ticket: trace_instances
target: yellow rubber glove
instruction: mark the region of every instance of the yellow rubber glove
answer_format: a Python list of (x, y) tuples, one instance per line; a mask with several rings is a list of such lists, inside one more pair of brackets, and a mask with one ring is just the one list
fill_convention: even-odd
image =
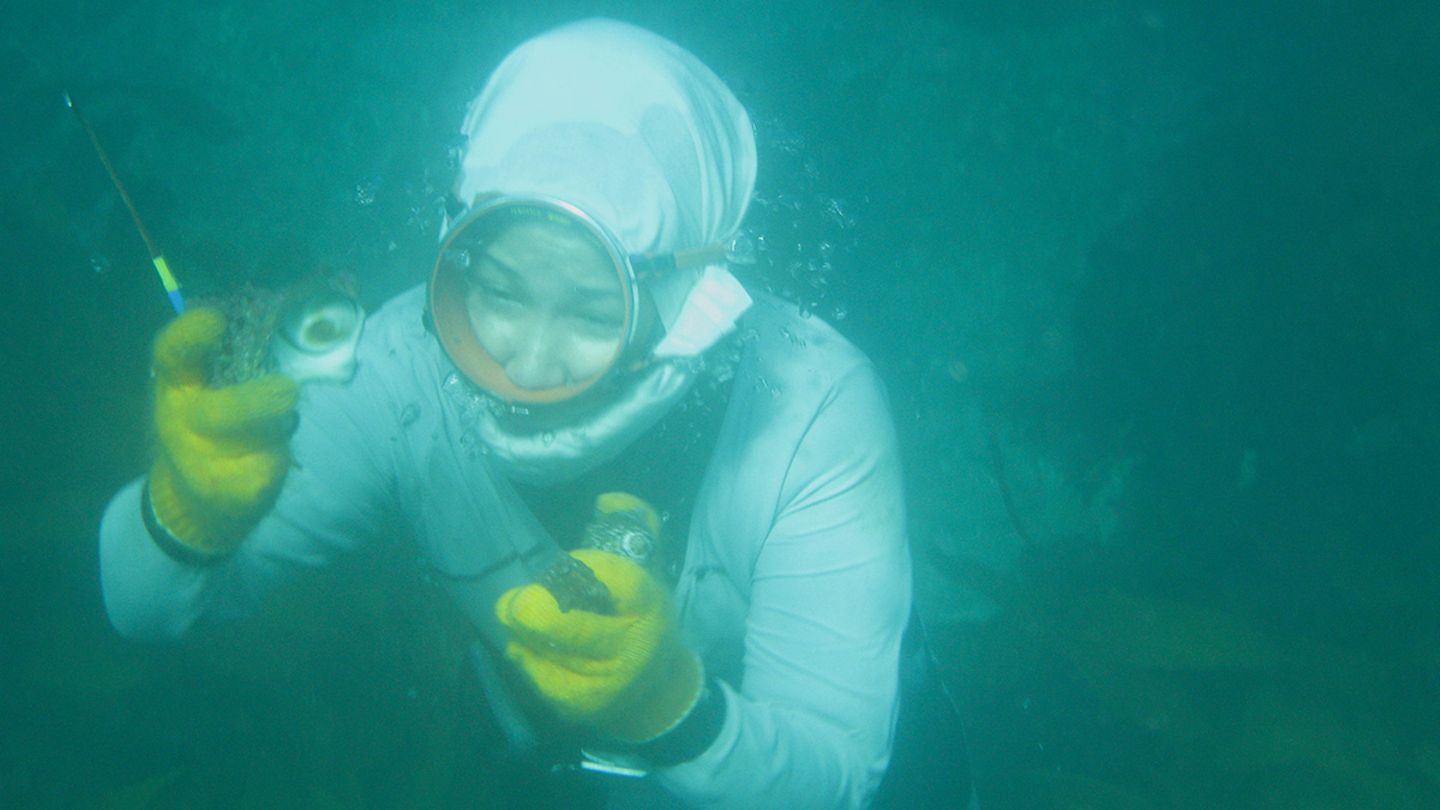
[(158, 445), (148, 484), (155, 517), (174, 538), (202, 555), (220, 555), (233, 550), (270, 507), (289, 466), (288, 440), (296, 424), (297, 383), (282, 375), (272, 374), (240, 384), (217, 389), (206, 387), (206, 367), (220, 349), (225, 329), (225, 317), (214, 309), (191, 309), (167, 325), (156, 338), (153, 351), (154, 395), (154, 424)]
[(680, 641), (668, 592), (647, 570), (622, 556), (594, 549), (580, 549), (570, 553), (587, 565), (609, 590), (614, 611), (608, 615), (577, 609), (562, 611), (550, 591), (535, 583), (508, 591), (496, 602), (497, 617), (512, 633), (506, 654), (526, 673), (540, 695), (560, 716), (612, 739), (630, 743), (648, 742), (677, 725), (695, 706), (703, 686), (703, 668), (697, 656)]

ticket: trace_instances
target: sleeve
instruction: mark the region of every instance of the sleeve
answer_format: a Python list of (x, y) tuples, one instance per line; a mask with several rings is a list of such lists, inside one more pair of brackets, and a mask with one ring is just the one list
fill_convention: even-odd
[(379, 451), (391, 444), (382, 438), (394, 432), (374, 375), (361, 374), (347, 386), (312, 384), (305, 388), (299, 408), (300, 422), (292, 441), (293, 463), (275, 505), (235, 553), (214, 565), (200, 566), (175, 560), (155, 543), (141, 518), (143, 479), (131, 482), (112, 499), (101, 522), (99, 542), (101, 583), (107, 614), (119, 633), (136, 639), (163, 640), (180, 638), (198, 619), (243, 616), (253, 611), (265, 594), (302, 569), (319, 566), (348, 549), (396, 533), (392, 461)]
[(687, 803), (707, 807), (860, 808), (868, 803), (887, 767), (898, 706), (898, 651), (911, 603), (911, 574), (898, 451), (883, 388), (868, 362), (838, 382), (808, 427), (786, 471), (779, 510), (755, 563), (746, 625), (743, 681), (736, 689), (722, 684), (729, 707), (718, 738), (701, 757), (660, 773), (662, 784)]

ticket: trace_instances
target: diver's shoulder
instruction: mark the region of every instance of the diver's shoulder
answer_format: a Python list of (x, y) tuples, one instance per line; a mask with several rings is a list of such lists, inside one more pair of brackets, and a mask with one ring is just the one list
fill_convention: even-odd
[(857, 366), (870, 366), (869, 358), (824, 318), (802, 309), (799, 305), (768, 293), (751, 292), (753, 303), (737, 323), (744, 341), (753, 342), (765, 357), (777, 361), (788, 359), (831, 371), (837, 375), (845, 373)]
[(426, 335), (425, 327), (426, 285), (419, 284), (392, 297), (366, 318), (365, 327), (365, 338), (393, 347), (424, 339)]
[(413, 286), (393, 296), (382, 304), (367, 320), (367, 325), (373, 323), (379, 328), (390, 328), (404, 324), (423, 330), (423, 317), (425, 309), (427, 285), (422, 283)]
[(397, 366), (414, 371), (424, 365), (432, 342), (425, 326), (426, 286), (421, 284), (395, 295), (366, 317), (359, 347), (359, 358), (362, 368), (368, 366), (373, 370), (388, 369), (382, 373), (391, 374), (390, 367)]
[(795, 304), (772, 295), (752, 293), (753, 304), (738, 323), (741, 362), (736, 372), (745, 379), (744, 385), (774, 392), (786, 392), (788, 396), (775, 398), (775, 402), (791, 408), (807, 409), (842, 396), (884, 387), (873, 364), (864, 353), (821, 317), (805, 313)]

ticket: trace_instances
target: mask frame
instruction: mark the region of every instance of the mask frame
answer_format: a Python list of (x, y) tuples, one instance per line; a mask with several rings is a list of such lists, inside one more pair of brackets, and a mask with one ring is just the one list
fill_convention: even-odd
[[(538, 195), (489, 194), (478, 197), (472, 206), (448, 231), (439, 250), (429, 285), (429, 304), (436, 333), (443, 348), (456, 368), (477, 386), (507, 402), (528, 405), (540, 405), (573, 400), (614, 375), (633, 344), (639, 320), (640, 300), (635, 267), (616, 239), (606, 227), (577, 206), (559, 199)], [(471, 324), (466, 297), (470, 286), (466, 278), (475, 251), (511, 222), (540, 221), (569, 228), (597, 247), (609, 262), (621, 290), (624, 311), (616, 350), (599, 371), (573, 383), (545, 388), (524, 388), (512, 382), (499, 362), (483, 347)]]
[[(549, 195), (479, 194), (468, 210), (461, 211), (445, 233), (428, 286), (430, 313), (441, 346), (457, 369), (481, 389), (511, 404), (538, 405), (571, 401), (616, 376), (646, 366), (636, 344), (641, 323), (641, 284), (649, 278), (731, 261), (736, 239), (668, 252), (630, 254), (604, 224), (574, 204)], [(465, 278), (469, 265), (462, 257), (490, 232), (512, 221), (540, 219), (576, 229), (604, 252), (620, 285), (625, 308), (618, 347), (601, 371), (574, 383), (542, 389), (522, 388), (511, 381), (499, 362), (486, 351), (473, 331), (466, 305), (467, 282)]]

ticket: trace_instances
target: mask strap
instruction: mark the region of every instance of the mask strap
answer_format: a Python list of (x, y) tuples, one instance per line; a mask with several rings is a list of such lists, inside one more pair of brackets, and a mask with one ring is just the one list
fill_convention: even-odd
[(646, 280), (662, 274), (679, 270), (698, 268), (725, 262), (730, 256), (734, 240), (729, 240), (709, 245), (656, 254), (632, 254), (629, 258), (637, 280)]

